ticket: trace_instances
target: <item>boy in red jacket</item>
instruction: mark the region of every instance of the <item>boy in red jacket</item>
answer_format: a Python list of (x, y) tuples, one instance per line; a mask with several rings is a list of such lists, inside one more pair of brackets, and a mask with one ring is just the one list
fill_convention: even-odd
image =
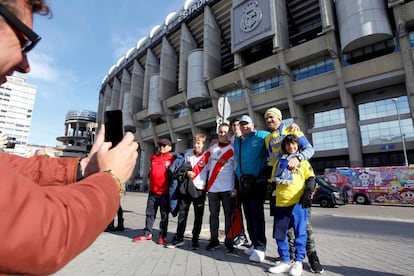
[(133, 239), (134, 242), (146, 241), (147, 240), (152, 240), (152, 230), (158, 208), (159, 206), (161, 215), (160, 228), (160, 232), (158, 240), (158, 244), (164, 245), (166, 242), (168, 223), (169, 209), (169, 190), (170, 180), (168, 174), (168, 168), (173, 162), (175, 158), (173, 154), (171, 154), (172, 146), (171, 141), (165, 137), (156, 142), (159, 147), (159, 151), (151, 156), (151, 165), (149, 177), (150, 183), (146, 211), (146, 224), (143, 230), (144, 234), (142, 236), (138, 236)]

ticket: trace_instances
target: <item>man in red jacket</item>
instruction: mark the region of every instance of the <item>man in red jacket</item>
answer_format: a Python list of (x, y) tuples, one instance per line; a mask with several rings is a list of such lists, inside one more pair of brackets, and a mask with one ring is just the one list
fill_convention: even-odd
[(169, 204), (169, 192), (170, 180), (168, 172), (168, 167), (173, 163), (175, 156), (171, 154), (172, 146), (171, 141), (166, 138), (162, 138), (157, 143), (159, 151), (151, 156), (151, 164), (149, 178), (150, 183), (146, 211), (146, 222), (143, 235), (135, 237), (132, 241), (136, 242), (152, 240), (152, 230), (158, 208), (160, 208), (161, 219), (160, 224), (160, 232), (157, 243), (162, 245), (166, 244), (169, 212), (170, 209)]
[[(26, 158), (0, 152), (0, 217), (2, 221), (0, 228), (0, 274), (17, 274), (44, 275), (56, 272), (90, 245), (112, 220), (119, 206), (120, 193), (124, 188), (124, 183), (129, 179), (136, 162), (138, 146), (132, 134), (127, 133), (124, 138), (117, 146), (110, 150), (111, 143), (104, 143), (105, 128), (101, 127), (88, 158), (48, 158), (41, 156)], [(32, 13), (49, 14), (49, 9), (44, 0), (0, 0), (0, 85), (6, 81), (6, 77), (17, 71), (28, 74), (30, 68), (26, 54), (41, 38), (32, 31)]]

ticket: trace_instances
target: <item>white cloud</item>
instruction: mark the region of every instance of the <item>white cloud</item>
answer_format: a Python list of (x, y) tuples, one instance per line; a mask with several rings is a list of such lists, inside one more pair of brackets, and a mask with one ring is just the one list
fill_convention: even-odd
[(70, 70), (68, 70), (63, 67), (57, 65), (54, 57), (43, 52), (34, 52), (30, 54), (29, 59), (31, 69), (30, 73), (24, 76), (28, 82), (37, 86), (41, 97), (48, 98), (52, 92), (54, 94), (59, 94), (71, 91), (71, 83), (77, 83), (78, 78), (76, 74)]
[(54, 64), (54, 58), (46, 54), (33, 52), (30, 56), (29, 60), (31, 68), (30, 78), (35, 80), (49, 82), (54, 82), (59, 79), (58, 75), (59, 73)]

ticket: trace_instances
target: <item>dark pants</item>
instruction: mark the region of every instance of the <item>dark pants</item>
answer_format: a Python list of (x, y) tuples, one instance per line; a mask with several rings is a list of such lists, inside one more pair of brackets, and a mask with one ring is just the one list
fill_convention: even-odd
[(121, 206), (120, 206), (117, 212), (117, 216), (118, 226), (121, 225), (123, 225), (123, 210)]
[(119, 206), (119, 208), (117, 212), (117, 219), (118, 223), (116, 229), (114, 225), (114, 220), (112, 220), (110, 224), (109, 224), (105, 230), (106, 231), (114, 231), (119, 230), (123, 231), (124, 227), (123, 210), (121, 206)]
[(267, 188), (265, 184), (259, 181), (254, 187), (255, 191), (248, 195), (240, 196), (240, 200), (244, 210), (246, 220), (247, 228), (250, 238), (255, 249), (261, 250), (265, 250), (266, 244), (265, 228), (264, 209), (264, 205), (266, 194)]
[(152, 234), (153, 226), (158, 208), (160, 208), (161, 219), (159, 227), (160, 227), (160, 236), (165, 237), (167, 236), (168, 221), (169, 211), (169, 195), (167, 194), (162, 195), (158, 195), (150, 191), (148, 197), (146, 211), (146, 224), (144, 230), (144, 234), (147, 235)]
[[(241, 216), (242, 224), (243, 229), (241, 234), (238, 236), (243, 236), (246, 240), (247, 238), (246, 233), (246, 229), (244, 224), (243, 213), (245, 213), (245, 210), (242, 208), (244, 208), (242, 204), (242, 200), (240, 199), (240, 195), (238, 195), (236, 203), (237, 203), (237, 207), (240, 211)], [(235, 187), (239, 187), (239, 182), (237, 177), (235, 177)], [(247, 232), (250, 234), (249, 230), (247, 228)], [(246, 227), (248, 227), (247, 224)]]
[(186, 227), (189, 211), (190, 205), (193, 204), (194, 216), (194, 223), (192, 232), (193, 240), (198, 240), (201, 230), (204, 211), (206, 194), (203, 190), (201, 197), (200, 195), (198, 198), (193, 198), (189, 195), (180, 195), (178, 203), (179, 212), (178, 215), (178, 222), (176, 236), (176, 240), (181, 240), (184, 238), (184, 234)]
[(224, 192), (217, 192), (219, 193), (209, 192), (208, 195), (210, 215), (210, 229), (211, 241), (218, 241), (219, 220), (220, 206), (220, 202), (222, 203), (224, 211), (225, 221), (225, 233), (229, 233), (228, 232), (231, 226), (231, 217), (233, 213), (234, 205), (234, 197), (231, 196), (231, 191)]

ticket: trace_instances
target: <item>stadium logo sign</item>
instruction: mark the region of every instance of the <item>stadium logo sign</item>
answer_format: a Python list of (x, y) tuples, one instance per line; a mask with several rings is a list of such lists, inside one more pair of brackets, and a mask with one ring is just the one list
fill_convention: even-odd
[(244, 32), (249, 32), (255, 29), (260, 23), (262, 19), (263, 15), (262, 11), (256, 6), (258, 5), (257, 1), (252, 1), (247, 4), (247, 5), (243, 10), (243, 15), (241, 16), (240, 25), (240, 29)]

